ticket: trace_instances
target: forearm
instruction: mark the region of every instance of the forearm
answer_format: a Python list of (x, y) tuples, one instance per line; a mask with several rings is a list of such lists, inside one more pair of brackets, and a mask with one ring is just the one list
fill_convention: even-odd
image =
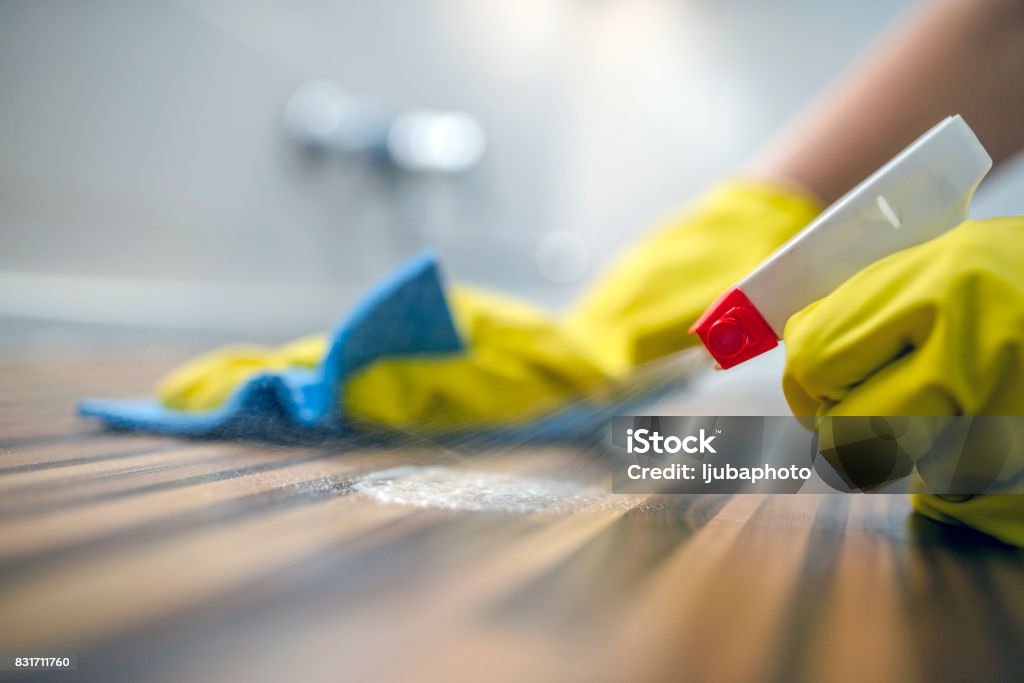
[(997, 164), (1024, 147), (1024, 0), (950, 0), (924, 5), (882, 42), (878, 50), (810, 108), (751, 167), (754, 174), (791, 182), (810, 190), (826, 203), (832, 202), (941, 118), (953, 114), (964, 115)]

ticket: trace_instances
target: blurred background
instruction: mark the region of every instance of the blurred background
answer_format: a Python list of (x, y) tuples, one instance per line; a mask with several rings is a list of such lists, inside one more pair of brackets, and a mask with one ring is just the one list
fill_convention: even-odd
[[(656, 220), (741, 163), (914, 3), (877, 0), (853, 3), (680, 0), (482, 0), (270, 1), (178, 0), (174, 2), (5, 2), (0, 12), (0, 315), (228, 332), (278, 338), (325, 327), (370, 283), (422, 247), (435, 247), (451, 275), (562, 304), (618, 250)], [(426, 133), (427, 153), (456, 154), (456, 167), (428, 169), (386, 151), (389, 121), (424, 111), (456, 127)], [(1012, 185), (1024, 177), (1021, 164), (988, 183), (974, 210), (982, 216), (1012, 210)], [(333, 135), (364, 151), (310, 153), (310, 137)], [(312, 80), (322, 84), (303, 100), (292, 96)], [(290, 100), (304, 110), (285, 115)]]

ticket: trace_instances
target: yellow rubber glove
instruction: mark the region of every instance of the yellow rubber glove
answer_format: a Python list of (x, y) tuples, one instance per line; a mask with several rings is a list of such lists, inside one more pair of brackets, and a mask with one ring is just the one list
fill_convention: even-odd
[(666, 221), (664, 225), (619, 258), (567, 315), (566, 326), (582, 336), (600, 334), (600, 347), (596, 350), (602, 364), (612, 372), (623, 373), (641, 364), (699, 343), (698, 337), (689, 334), (689, 328), (715, 299), (758, 265), (769, 254), (814, 219), (821, 209), (816, 200), (791, 188), (749, 181), (738, 181), (720, 185), (694, 205)]
[[(406, 429), (429, 430), (500, 425), (535, 418), (577, 400), (599, 399), (640, 365), (695, 344), (687, 329), (716, 297), (812, 219), (820, 209), (814, 201), (793, 191), (762, 183), (738, 182), (720, 186), (703, 200), (671, 220), (619, 260), (591, 291), (560, 320), (512, 298), (456, 286), (449, 293), (453, 318), (468, 347), (465, 354), (396, 358), (379, 361), (354, 374), (345, 386), (345, 413), (362, 422)], [(189, 410), (216, 407), (246, 374), (263, 369), (261, 359), (288, 364), (288, 346), (279, 350), (235, 355), (230, 349), (199, 359), (170, 375), (157, 390), (164, 405)], [(302, 363), (317, 355), (307, 345), (300, 345)]]
[[(452, 355), (402, 358), (374, 364), (353, 376), (346, 387), (346, 412), (358, 420), (400, 426), (416, 423), (424, 427), (449, 428), (466, 422), (483, 423), (527, 419), (573, 400), (600, 392), (610, 379), (587, 360), (586, 354), (560, 332), (550, 316), (540, 309), (500, 294), (459, 286), (448, 293), (455, 323), (472, 353), (456, 357)], [(182, 410), (208, 410), (222, 404), (242, 381), (256, 372), (316, 366), (326, 351), (326, 336), (314, 335), (281, 346), (231, 345), (202, 355), (181, 366), (160, 382), (156, 392), (165, 406)]]
[(175, 409), (197, 411), (215, 408), (227, 400), (238, 384), (254, 373), (271, 370), (283, 370), (289, 367), (316, 367), (325, 352), (326, 342), (325, 334), (317, 334), (301, 338), (277, 347), (258, 345), (230, 345), (203, 354), (185, 363), (160, 381), (156, 388), (156, 394), (164, 406)]
[[(966, 222), (939, 238), (898, 253), (867, 267), (833, 292), (792, 317), (785, 328), (787, 359), (782, 388), (795, 415), (1024, 415), (1024, 216)], [(941, 521), (955, 521), (1013, 544), (1024, 546), (1024, 495), (982, 495), (959, 503), (922, 493), (912, 497), (917, 512)]]
[(363, 423), (423, 431), (445, 431), (462, 427), (492, 427), (536, 418), (574, 401), (601, 399), (614, 381), (594, 363), (586, 347), (564, 334), (554, 318), (539, 308), (510, 297), (482, 290), (460, 287), (450, 292), (450, 302), (455, 324), (469, 350), (464, 355), (414, 356), (379, 361), (354, 374), (343, 391), (346, 413)]

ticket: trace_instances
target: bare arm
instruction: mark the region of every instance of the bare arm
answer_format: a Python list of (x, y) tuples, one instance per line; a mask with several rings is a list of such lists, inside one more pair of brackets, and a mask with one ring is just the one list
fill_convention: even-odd
[(1024, 147), (1024, 0), (945, 0), (926, 4), (887, 37), (871, 57), (827, 93), (805, 113), (753, 165), (753, 173), (799, 184), (826, 202), (832, 202), (941, 118), (958, 112), (968, 121), (997, 164)]

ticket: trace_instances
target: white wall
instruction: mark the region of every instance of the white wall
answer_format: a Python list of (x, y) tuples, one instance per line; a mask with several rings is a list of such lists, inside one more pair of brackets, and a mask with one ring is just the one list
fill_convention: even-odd
[[(562, 302), (578, 286), (547, 283), (533, 261), (538, 240), (553, 229), (577, 232), (588, 245), (592, 270), (659, 216), (744, 160), (766, 137), (834, 76), (910, 3), (904, 2), (819, 3), (606, 0), (279, 1), (262, 3), (185, 0), (176, 3), (44, 0), (0, 3), (0, 313), (152, 324), (291, 332), (328, 323), (371, 279), (425, 245), (437, 246), (452, 274)], [(294, 86), (323, 76), (396, 107), (464, 108), (481, 117), (490, 138), (480, 171), (461, 179), (398, 178), (373, 168), (311, 165), (285, 139), (280, 124), (281, 107)], [(983, 211), (1021, 210), (1011, 190), (1024, 176), (1015, 172), (980, 205)]]

